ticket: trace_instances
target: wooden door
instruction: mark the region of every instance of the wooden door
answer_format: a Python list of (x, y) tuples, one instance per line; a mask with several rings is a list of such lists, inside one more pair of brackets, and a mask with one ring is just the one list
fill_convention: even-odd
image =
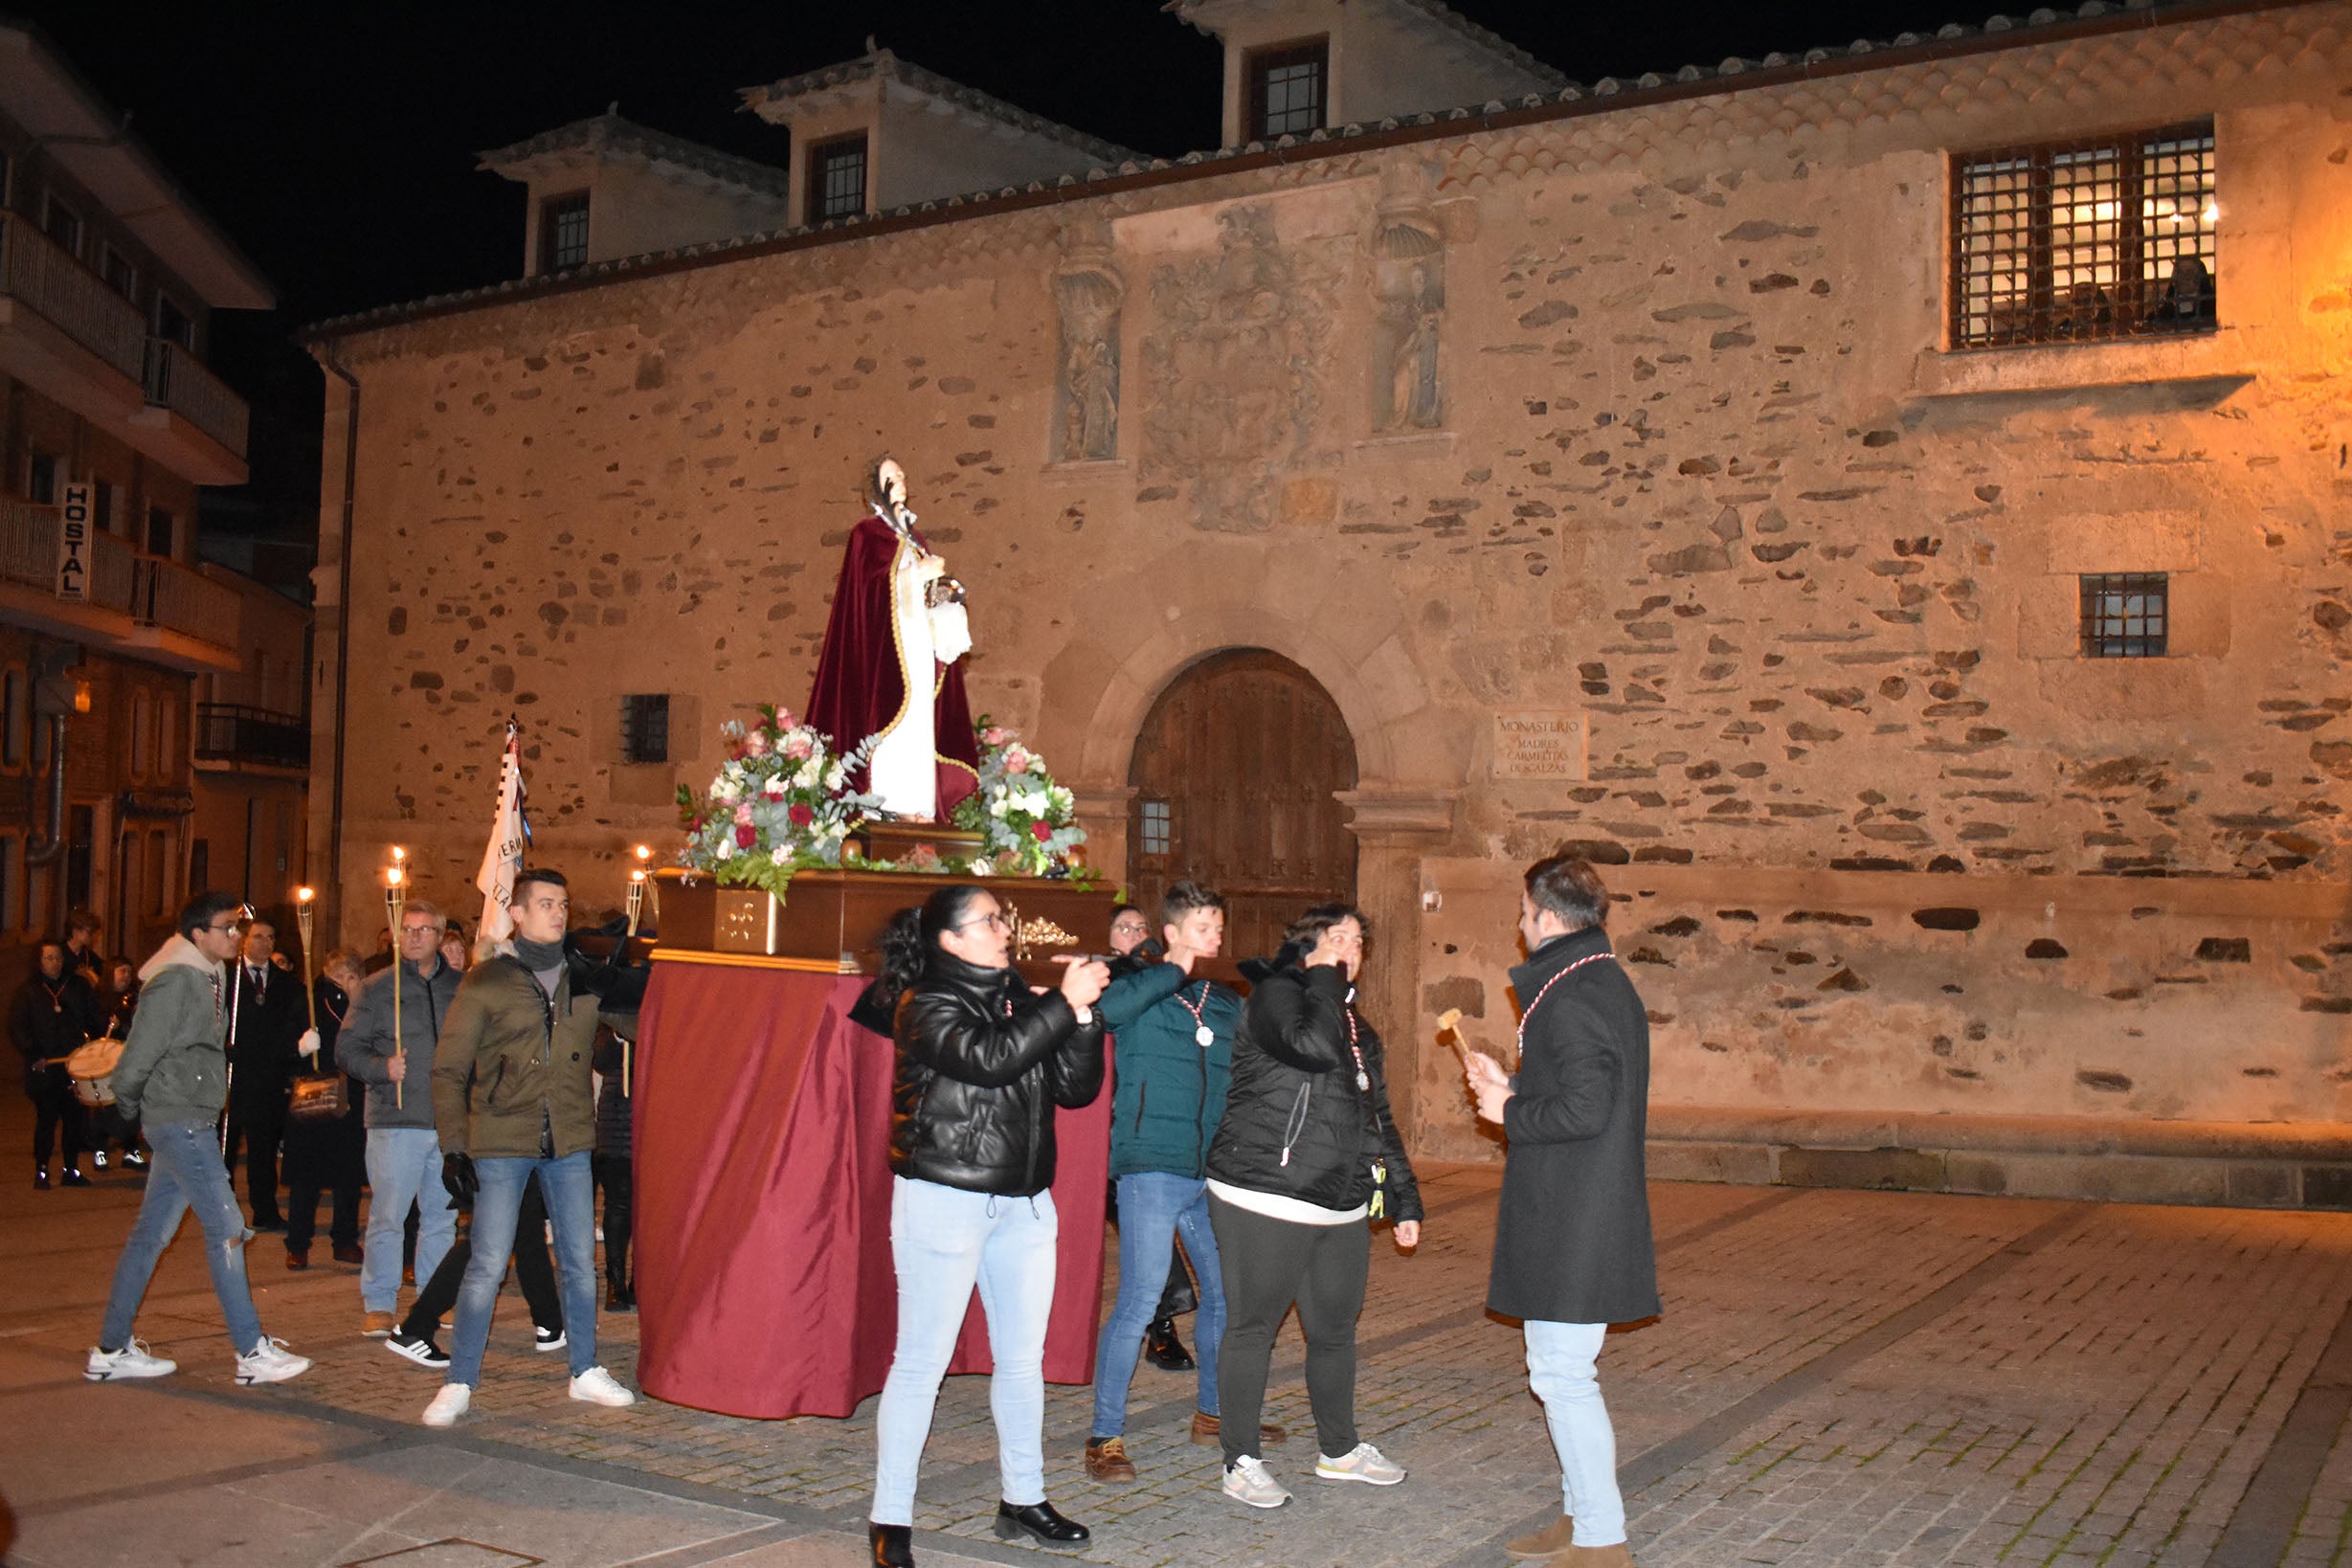
[(1305, 669), (1268, 651), (1238, 648), (1214, 655), (1185, 671), (1160, 695), (1138, 736), (1129, 777), (1137, 794), (1131, 811), (1129, 878), (1134, 900), (1157, 927), (1158, 902), (1167, 885), (1187, 878), (1220, 891), (1228, 901), (1225, 955), (1229, 960), (1273, 953), (1288, 924), (1311, 904), (1355, 896), (1356, 846), (1336, 795), (1356, 783), (1356, 758), (1351, 735), (1334, 702)]

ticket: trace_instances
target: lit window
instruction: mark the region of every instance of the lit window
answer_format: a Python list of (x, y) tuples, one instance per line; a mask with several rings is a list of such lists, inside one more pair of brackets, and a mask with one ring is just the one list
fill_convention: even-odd
[(1952, 159), (1951, 336), (1955, 347), (2093, 340), (2208, 329), (2215, 325), (2218, 208), (2212, 123), (2208, 122), (2093, 142), (2002, 149)]
[(1140, 802), (1140, 830), (1141, 853), (1149, 855), (1168, 855), (1172, 848), (1172, 820), (1170, 801), (1147, 798)]
[(1326, 124), (1326, 85), (1328, 71), (1328, 39), (1316, 39), (1257, 51), (1246, 57), (1249, 85), (1249, 140), (1265, 140), (1288, 134), (1304, 135)]
[(810, 149), (808, 170), (808, 222), (862, 214), (866, 211), (867, 142), (863, 133), (816, 145)]
[(2087, 658), (2162, 658), (2167, 653), (2168, 577), (2161, 573), (2084, 573), (2080, 578), (2080, 652)]
[(589, 250), (590, 196), (586, 191), (559, 197), (549, 197), (542, 203), (541, 273), (550, 273), (575, 268), (586, 263)]

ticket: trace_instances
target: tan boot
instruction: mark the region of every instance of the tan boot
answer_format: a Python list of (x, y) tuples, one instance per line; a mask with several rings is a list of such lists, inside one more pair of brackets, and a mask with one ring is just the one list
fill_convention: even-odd
[(1559, 1518), (1534, 1534), (1507, 1542), (1505, 1551), (1513, 1557), (1534, 1559), (1550, 1557), (1573, 1544), (1573, 1518), (1564, 1513)]
[(1625, 1544), (1618, 1543), (1604, 1546), (1585, 1547), (1571, 1545), (1547, 1559), (1547, 1568), (1636, 1568)]
[[(1190, 1441), (1198, 1445), (1221, 1446), (1221, 1417), (1196, 1411), (1192, 1419)], [(1287, 1430), (1271, 1422), (1263, 1422), (1260, 1429), (1262, 1445), (1277, 1445), (1287, 1440)]]
[(1137, 1480), (1137, 1470), (1125, 1450), (1123, 1437), (1088, 1438), (1085, 1451), (1085, 1467), (1089, 1480), (1105, 1483), (1131, 1483)]

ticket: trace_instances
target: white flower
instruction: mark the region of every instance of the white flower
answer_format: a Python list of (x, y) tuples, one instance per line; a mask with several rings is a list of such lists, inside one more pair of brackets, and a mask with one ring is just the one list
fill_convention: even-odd
[(732, 858), (735, 852), (735, 846), (731, 830), (720, 839), (716, 846), (715, 858), (723, 861)]
[(815, 758), (811, 758), (796, 771), (792, 779), (793, 788), (807, 789), (816, 787), (821, 775), (821, 766)]
[(1009, 802), (1003, 796), (999, 796), (991, 801), (989, 808), (990, 815), (997, 818), (1001, 818), (1006, 815)]
[(824, 787), (829, 791), (837, 792), (841, 789), (845, 778), (845, 773), (840, 763), (837, 762), (826, 769), (824, 778)]
[(772, 863), (780, 866), (784, 865), (791, 858), (790, 846), (786, 844), (780, 844), (772, 851), (770, 857)]

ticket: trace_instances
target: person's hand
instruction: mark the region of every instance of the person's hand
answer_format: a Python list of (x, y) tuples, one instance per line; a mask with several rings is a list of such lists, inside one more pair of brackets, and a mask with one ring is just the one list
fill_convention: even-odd
[(1107, 965), (1096, 959), (1073, 956), (1056, 959), (1065, 965), (1060, 986), (1061, 993), (1074, 1009), (1087, 1009), (1100, 997), (1108, 983), (1109, 974)]
[(1504, 1106), (1514, 1092), (1509, 1076), (1498, 1063), (1482, 1052), (1466, 1052), (1466, 1077), (1480, 1119), (1499, 1124), (1504, 1121)]
[(318, 1031), (314, 1028), (304, 1030), (298, 1042), (298, 1053), (314, 1056), (320, 1051), (322, 1042)]
[(915, 564), (914, 571), (918, 579), (925, 582), (935, 580), (945, 575), (947, 565), (943, 557), (933, 554), (925, 554)]
[(1396, 1245), (1401, 1249), (1410, 1250), (1418, 1245), (1421, 1236), (1421, 1222), (1417, 1221), (1399, 1221), (1394, 1227), (1394, 1238)]
[(387, 1072), (390, 1081), (398, 1085), (404, 1081), (406, 1072), (406, 1062), (405, 1053), (396, 1053), (387, 1060)]
[(471, 1156), (464, 1153), (445, 1154), (442, 1159), (441, 1179), (452, 1199), (452, 1206), (461, 1209), (471, 1209), (479, 1190), (479, 1176)]
[(1353, 983), (1359, 968), (1363, 952), (1362, 936), (1351, 918), (1325, 930), (1304, 961), (1304, 967), (1340, 966), (1347, 979)]

